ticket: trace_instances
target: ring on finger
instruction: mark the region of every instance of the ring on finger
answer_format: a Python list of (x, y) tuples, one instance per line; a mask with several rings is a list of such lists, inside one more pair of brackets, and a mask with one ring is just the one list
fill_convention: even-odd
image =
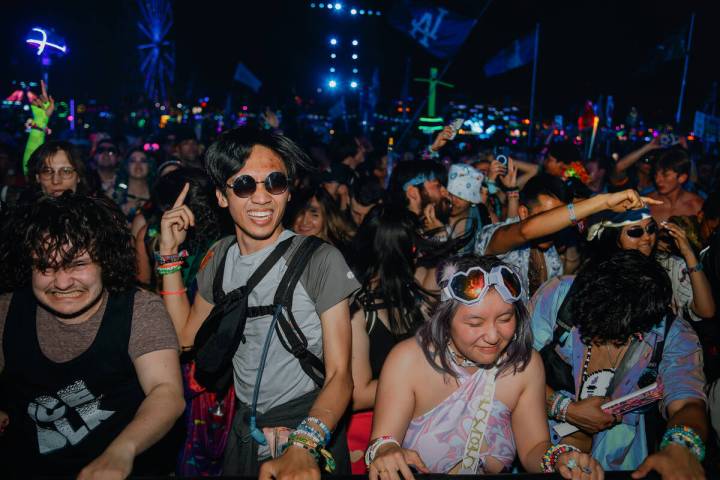
[(578, 467), (578, 465), (577, 461), (573, 458), (572, 458), (566, 463), (566, 467), (571, 470)]
[(589, 475), (592, 474), (593, 471), (591, 467), (587, 466), (583, 466), (582, 468), (581, 466), (581, 471), (584, 473)]

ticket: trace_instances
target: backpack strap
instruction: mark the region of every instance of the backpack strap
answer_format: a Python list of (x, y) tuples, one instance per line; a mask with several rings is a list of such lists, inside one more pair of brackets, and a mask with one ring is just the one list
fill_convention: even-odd
[(286, 350), (298, 359), (304, 372), (319, 386), (323, 386), (325, 369), (323, 361), (307, 349), (308, 341), (295, 320), (292, 310), (293, 296), (296, 286), (310, 259), (314, 253), (324, 242), (316, 237), (306, 237), (294, 253), (286, 271), (275, 293), (274, 304), (283, 306), (276, 325), (276, 331), (281, 343)]
[[(250, 277), (244, 286), (238, 288), (243, 289), (245, 294), (249, 294), (268, 272), (287, 251), (291, 245), (293, 237), (291, 237), (278, 244), (271, 253), (255, 271)], [(222, 288), (224, 272), (228, 253), (234, 242), (229, 242), (227, 246), (224, 250), (223, 257), (214, 277), (213, 284), (213, 301), (217, 304), (227, 295)], [(270, 307), (269, 313), (261, 313), (261, 315), (272, 314), (272, 307)]]

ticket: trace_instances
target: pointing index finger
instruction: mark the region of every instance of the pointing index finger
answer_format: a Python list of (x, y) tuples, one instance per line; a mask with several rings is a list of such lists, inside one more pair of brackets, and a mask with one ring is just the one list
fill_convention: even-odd
[(176, 208), (182, 206), (189, 190), (189, 184), (190, 183), (186, 182), (182, 190), (176, 200), (172, 208)]
[(648, 197), (642, 196), (641, 199), (645, 204), (650, 205), (662, 205), (663, 203), (662, 201), (658, 200)]
[(42, 96), (44, 99), (47, 98), (47, 90), (45, 82), (41, 78), (41, 90)]

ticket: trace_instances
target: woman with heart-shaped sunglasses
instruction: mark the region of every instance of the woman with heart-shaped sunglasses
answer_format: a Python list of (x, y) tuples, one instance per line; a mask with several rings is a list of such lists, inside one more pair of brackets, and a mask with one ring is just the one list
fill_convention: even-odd
[(438, 284), (441, 289), (441, 299), (432, 316), (415, 337), (399, 343), (392, 351), (384, 364), (378, 387), (371, 443), (365, 456), (371, 480), (394, 480), (400, 477), (413, 478), (411, 472), (465, 474), (497, 473), (509, 470), (517, 454), (522, 465), (529, 472), (559, 472), (564, 478), (583, 479), (603, 479), (604, 473), (598, 462), (568, 445), (551, 445), (545, 410), (545, 387), (542, 360), (532, 349), (532, 337), (527, 311), (522, 301), (522, 285), (515, 271), (493, 256), (461, 255), (449, 258), (438, 267)]

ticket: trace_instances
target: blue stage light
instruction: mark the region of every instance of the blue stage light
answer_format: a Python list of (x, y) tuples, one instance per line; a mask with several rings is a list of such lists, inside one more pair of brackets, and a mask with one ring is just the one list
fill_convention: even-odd
[(330, 44), (332, 45), (336, 45), (337, 43), (337, 39), (335, 38), (331, 38), (330, 40)]
[(328, 9), (333, 9), (333, 4), (329, 3), (327, 5)]
[(373, 15), (374, 11), (373, 13), (373, 10), (368, 10), (367, 13), (369, 15)]
[(364, 9), (360, 9), (359, 12), (360, 15), (364, 15), (365, 14), (365, 10)]
[(353, 9), (350, 10), (351, 15), (355, 15), (357, 14), (357, 10), (353, 8)]
[(333, 59), (337, 58), (336, 57), (336, 54), (334, 53), (333, 53), (329, 56)]
[(335, 3), (335, 9), (337, 10), (341, 10), (342, 6), (343, 5), (339, 3)]
[(319, 8), (324, 8), (325, 6), (325, 4), (323, 3), (319, 3)]
[(358, 74), (358, 70), (357, 68), (353, 68), (352, 71), (352, 72), (356, 74), (357, 72)]
[(352, 54), (352, 58), (353, 60), (357, 60), (358, 56), (357, 54)]
[(358, 41), (356, 40), (352, 40), (352, 44), (353, 46), (357, 46), (358, 45)]
[(328, 70), (332, 73), (335, 73), (336, 69), (333, 67), (332, 67)]
[(354, 80), (350, 82), (350, 87), (354, 89), (358, 87), (358, 85), (357, 81), (354, 81)]
[(328, 87), (332, 88), (336, 88), (337, 87), (337, 83), (336, 80), (333, 79), (328, 82)]

